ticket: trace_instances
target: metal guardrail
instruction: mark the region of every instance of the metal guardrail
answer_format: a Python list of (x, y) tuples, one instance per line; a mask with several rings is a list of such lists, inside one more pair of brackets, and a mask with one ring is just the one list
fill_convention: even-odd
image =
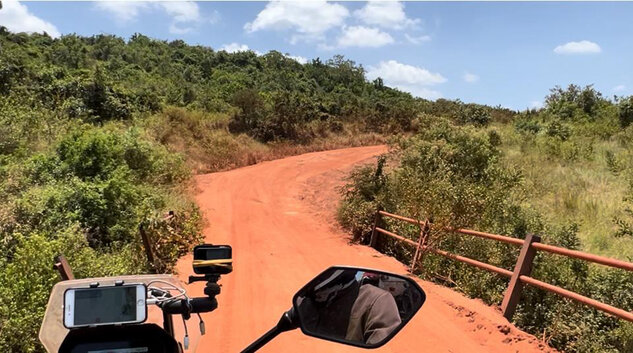
[(75, 279), (70, 265), (69, 264), (67, 260), (64, 256), (60, 254), (54, 257), (54, 262), (53, 269), (57, 270), (60, 276), (61, 280), (73, 280)]
[[(151, 240), (146, 231), (144, 222), (139, 223), (139, 232), (141, 239), (146, 255), (148, 262), (154, 271), (157, 266), (156, 259), (154, 252), (154, 246)], [(163, 221), (168, 221), (175, 217), (174, 211), (170, 211), (163, 217)]]
[[(619, 318), (633, 322), (633, 313), (590, 298), (569, 290), (540, 281), (530, 276), (536, 251), (543, 251), (629, 271), (633, 271), (633, 263), (614, 259), (583, 252), (540, 243), (540, 237), (529, 233), (524, 240), (501, 235), (466, 229), (446, 227), (443, 230), (502, 242), (522, 247), (513, 271), (438, 249), (427, 244), (428, 238), (432, 224), (428, 220), (422, 221), (382, 211), (376, 211), (370, 244), (375, 249), (379, 233), (383, 234), (415, 247), (416, 251), (409, 269), (412, 273), (423, 252), (429, 252), (471, 265), (487, 271), (493, 272), (510, 279), (501, 307), (504, 316), (510, 321), (520, 300), (523, 283), (550, 292), (554, 293), (589, 306)], [(417, 242), (387, 230), (381, 226), (382, 217), (387, 217), (419, 226), (419, 238)]]
[[(53, 269), (57, 270), (59, 274), (62, 281), (75, 279), (70, 265), (63, 253), (54, 257), (54, 262)], [(156, 266), (153, 245), (147, 233), (146, 233), (144, 224), (140, 222), (139, 227), (139, 232), (141, 239), (146, 255), (148, 262), (153, 269)], [(169, 211), (162, 220), (168, 221), (175, 217), (174, 211)]]

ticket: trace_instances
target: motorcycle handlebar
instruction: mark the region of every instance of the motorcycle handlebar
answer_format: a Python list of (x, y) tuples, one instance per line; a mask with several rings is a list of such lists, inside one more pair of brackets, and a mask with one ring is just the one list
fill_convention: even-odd
[(218, 305), (216, 298), (202, 297), (200, 298), (193, 298), (189, 300), (183, 299), (170, 302), (161, 305), (162, 312), (169, 314), (184, 314), (199, 313), (210, 312), (216, 309)]

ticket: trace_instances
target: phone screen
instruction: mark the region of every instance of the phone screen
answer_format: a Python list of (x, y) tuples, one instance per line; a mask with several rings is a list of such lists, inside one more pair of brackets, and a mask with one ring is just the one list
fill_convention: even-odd
[(74, 326), (111, 323), (130, 322), (137, 321), (137, 290), (136, 286), (121, 286), (117, 287), (80, 289), (75, 290), (74, 299), (74, 322)]

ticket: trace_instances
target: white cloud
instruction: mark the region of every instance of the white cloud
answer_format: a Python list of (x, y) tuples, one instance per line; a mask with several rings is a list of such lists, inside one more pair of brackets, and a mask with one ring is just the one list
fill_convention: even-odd
[(478, 81), (479, 80), (479, 76), (478, 75), (467, 72), (463, 75), (463, 80), (468, 83), (473, 83)]
[(372, 79), (379, 77), (386, 81), (411, 84), (433, 85), (446, 82), (446, 80), (440, 73), (433, 73), (423, 68), (415, 66), (400, 63), (394, 60), (387, 61), (381, 61), (378, 67), (374, 67), (370, 66), (368, 72), (368, 76)]
[(533, 101), (529, 103), (529, 108), (534, 109), (539, 109), (543, 108), (544, 105), (543, 102), (539, 101)]
[(169, 32), (173, 34), (185, 34), (190, 32), (194, 29), (193, 27), (183, 26), (181, 28), (181, 25), (177, 23), (171, 23), (169, 27)]
[(626, 86), (621, 84), (616, 86), (612, 89), (615, 92), (621, 92), (625, 90), (626, 90)]
[(306, 64), (308, 61), (308, 59), (302, 56), (299, 56), (285, 55), (286, 57), (294, 60), (300, 63), (301, 64)]
[(189, 1), (181, 1), (177, 2), (161, 2), (156, 4), (162, 7), (167, 14), (173, 18), (169, 28), (170, 32), (176, 34), (182, 34), (190, 32), (194, 29), (194, 26), (202, 21), (199, 11), (198, 5), (196, 3)]
[(430, 89), (426, 87), (415, 86), (398, 84), (388, 84), (391, 86), (399, 89), (399, 90), (411, 93), (413, 96), (433, 100), (435, 100), (443, 97), (442, 93), (436, 90)]
[(586, 54), (601, 53), (601, 47), (596, 43), (585, 40), (577, 42), (570, 42), (557, 46), (554, 50), (555, 53), (560, 54)]
[(196, 3), (188, 1), (180, 1), (178, 2), (160, 2), (160, 6), (164, 8), (168, 15), (173, 17), (174, 21), (179, 22), (189, 22), (193, 21), (196, 22), (201, 20), (198, 6)]
[(408, 91), (413, 95), (429, 99), (436, 99), (441, 97), (441, 93), (430, 89), (426, 86), (431, 86), (443, 83), (447, 81), (440, 73), (433, 73), (424, 68), (400, 63), (394, 60), (388, 61), (381, 61), (377, 67), (369, 66), (367, 73), (368, 79), (372, 80), (379, 77), (383, 79), (386, 85), (398, 88), (404, 91)]
[(232, 43), (223, 45), (220, 49), (225, 51), (229, 53), (244, 52), (249, 50), (254, 52), (258, 55), (260, 55), (260, 53), (256, 51), (251, 49), (245, 44), (241, 44), (234, 42)]
[(344, 27), (342, 34), (337, 41), (337, 46), (340, 47), (378, 47), (393, 43), (394, 39), (387, 33), (383, 32), (376, 28), (371, 28), (360, 26), (352, 26), (348, 27)]
[(257, 16), (253, 21), (248, 23), (244, 26), (245, 30), (251, 33), (262, 30), (291, 30), (295, 32), (290, 40), (292, 44), (300, 41), (308, 41), (323, 38), (324, 33), (330, 29), (343, 25), (345, 18), (349, 16), (349, 11), (343, 5), (330, 3), (323, 0), (316, 0), (314, 1), (270, 1), (266, 6)]
[(427, 42), (431, 40), (431, 37), (428, 35), (417, 36), (412, 36), (408, 34), (405, 33), (405, 37), (409, 43), (417, 45), (423, 43), (423, 42)]
[(115, 18), (115, 21), (122, 25), (136, 20), (142, 11), (164, 11), (172, 20), (169, 26), (169, 32), (176, 34), (184, 34), (193, 31), (197, 25), (203, 22), (214, 23), (218, 21), (219, 13), (215, 10), (208, 18), (203, 18), (200, 13), (198, 5), (192, 1), (163, 1), (155, 2), (133, 1), (100, 1), (95, 4), (97, 9), (108, 12)]
[(56, 27), (51, 23), (44, 20), (36, 16), (29, 12), (27, 6), (19, 3), (20, 2), (10, 0), (1, 2), (3, 6), (0, 10), (0, 24), (15, 33), (24, 32), (31, 33), (36, 32), (41, 33), (46, 32), (52, 37), (59, 37), (60, 33)]
[(420, 22), (420, 19), (411, 19), (406, 16), (404, 9), (404, 5), (398, 1), (368, 1), (364, 7), (354, 12), (354, 16), (356, 17), (366, 24), (380, 26), (384, 28), (400, 30), (398, 29), (411, 28), (417, 27)]
[(99, 1), (95, 3), (95, 7), (99, 10), (105, 11), (110, 13), (119, 24), (134, 21), (138, 16), (141, 11), (149, 8), (149, 2), (133, 1)]

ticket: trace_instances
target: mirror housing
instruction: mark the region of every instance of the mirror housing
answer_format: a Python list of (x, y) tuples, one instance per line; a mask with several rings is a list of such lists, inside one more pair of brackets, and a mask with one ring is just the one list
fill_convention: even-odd
[(254, 353), (281, 333), (300, 327), (302, 332), (309, 336), (363, 348), (377, 348), (388, 342), (407, 324), (427, 299), (425, 293), (415, 281), (407, 277), (378, 270), (344, 266), (333, 266), (324, 271), (298, 291), (293, 298), (293, 307), (283, 314), (276, 326), (271, 329), (243, 350), (242, 353)]
[(378, 270), (353, 267), (335, 266), (323, 272), (298, 291), (293, 298), (293, 310), (302, 332), (309, 336), (364, 348), (378, 348), (393, 338), (411, 319), (427, 299), (425, 293), (415, 281), (410, 278)]

